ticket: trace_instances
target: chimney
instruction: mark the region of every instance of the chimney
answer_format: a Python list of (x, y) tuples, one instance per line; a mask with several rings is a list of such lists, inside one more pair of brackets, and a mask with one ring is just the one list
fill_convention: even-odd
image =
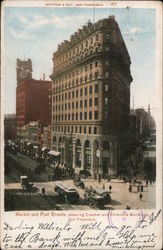
[(43, 73), (43, 81), (45, 81), (45, 73)]

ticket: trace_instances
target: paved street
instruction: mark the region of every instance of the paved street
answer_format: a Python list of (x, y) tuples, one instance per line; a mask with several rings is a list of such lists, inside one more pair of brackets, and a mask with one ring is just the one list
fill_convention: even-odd
[[(18, 155), (9, 154), (10, 174), (6, 175), (5, 181), (5, 185), (6, 193), (14, 194), (13, 203), (14, 207), (16, 202), (16, 208), (19, 210), (41, 209), (50, 210), (60, 209), (65, 210), (69, 209), (84, 210), (93, 209), (84, 203), (84, 190), (80, 188), (77, 189), (79, 193), (80, 197), (79, 204), (72, 205), (66, 204), (60, 200), (58, 196), (54, 191), (55, 181), (48, 181), (48, 175), (52, 173), (52, 169), (47, 168), (45, 173), (44, 171), (41, 175), (34, 175), (34, 169), (37, 165), (37, 162), (27, 156), (18, 153)], [(151, 209), (155, 207), (155, 183), (146, 187), (144, 182), (144, 189), (142, 201), (139, 200), (139, 194), (137, 191), (137, 187), (133, 185), (133, 189), (131, 193), (128, 191), (129, 183), (124, 183), (122, 180), (114, 179), (109, 182), (103, 179), (102, 179), (100, 184), (93, 179), (82, 179), (86, 187), (92, 186), (93, 188), (98, 187), (103, 188), (103, 185), (108, 192), (110, 184), (112, 186), (111, 199), (112, 199), (111, 204), (105, 205), (104, 209), (126, 209), (127, 204), (131, 209)], [(20, 176), (23, 174), (22, 171), (27, 172), (30, 167), (31, 171), (31, 175), (30, 182), (33, 182), (34, 191), (30, 195), (27, 191), (23, 194), (21, 185), (20, 184)], [(62, 180), (62, 182), (66, 183), (73, 187), (74, 187), (73, 181), (69, 179)], [(44, 188), (46, 193), (45, 197), (41, 196), (41, 189)], [(12, 164), (11, 159), (16, 161)], [(14, 210), (11, 204), (9, 207)], [(14, 165), (17, 161), (18, 165)], [(21, 203), (18, 205), (18, 201)]]
[[(105, 185), (105, 189), (108, 190), (110, 189), (108, 188), (110, 184), (112, 185), (112, 189), (111, 196), (112, 200), (111, 204), (105, 205), (104, 209), (125, 209), (127, 205), (131, 207), (131, 209), (138, 209), (136, 208), (145, 209), (151, 209), (155, 207), (155, 184), (152, 185), (144, 188), (143, 197), (141, 202), (139, 199), (139, 194), (136, 187), (133, 187), (133, 191), (131, 194), (128, 190), (128, 186), (130, 186), (126, 183), (118, 182), (118, 180), (115, 180), (108, 183), (106, 180), (102, 180), (101, 184), (99, 185), (97, 181), (91, 180), (83, 180), (86, 186), (89, 187), (90, 185), (93, 187), (103, 187), (103, 183)], [(36, 182), (35, 184), (34, 182), (34, 187), (38, 188), (37, 193), (37, 195), (40, 195), (42, 187), (43, 188), (45, 188), (47, 197), (48, 196), (53, 197), (53, 201), (55, 201), (56, 200), (56, 205), (57, 203), (57, 195), (54, 191), (55, 182)], [(61, 208), (64, 209), (82, 209), (86, 210), (87, 209), (92, 209), (88, 206), (82, 204), (78, 205), (71, 205), (63, 204), (62, 202)], [(20, 183), (11, 183), (5, 185), (5, 189), (21, 190), (21, 188)], [(84, 190), (78, 188), (78, 191), (82, 200), (84, 197)], [(62, 182), (64, 182), (72, 186), (74, 186), (73, 181), (71, 180), (66, 180)]]

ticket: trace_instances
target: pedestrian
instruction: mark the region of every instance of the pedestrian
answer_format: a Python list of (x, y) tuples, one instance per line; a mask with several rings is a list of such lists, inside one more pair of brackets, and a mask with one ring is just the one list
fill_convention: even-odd
[(45, 193), (45, 188), (43, 187), (41, 191), (41, 193), (44, 197)]
[(142, 201), (143, 195), (144, 194), (140, 193), (139, 196), (140, 201)]
[(148, 186), (148, 180), (146, 180), (146, 186)]
[(103, 184), (103, 189), (105, 189), (105, 184)]
[(109, 189), (109, 190), (111, 194), (112, 187), (110, 184)]
[(129, 188), (129, 192), (132, 192), (132, 185), (130, 184)]
[(99, 173), (98, 179), (100, 185), (101, 182), (101, 175)]
[(143, 192), (143, 185), (141, 185), (141, 189), (140, 187), (141, 192)]
[(127, 205), (126, 208), (126, 210), (130, 210), (131, 208), (131, 207)]
[(67, 205), (68, 203), (68, 199), (66, 194), (65, 193), (65, 199)]

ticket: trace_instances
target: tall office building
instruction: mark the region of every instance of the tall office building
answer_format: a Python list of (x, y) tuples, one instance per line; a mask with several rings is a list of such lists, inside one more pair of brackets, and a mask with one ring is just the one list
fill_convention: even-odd
[(71, 36), (69, 41), (64, 41), (59, 45), (57, 50), (53, 55), (53, 72), (51, 76), (52, 82), (52, 126), (53, 134), (52, 145), (53, 149), (61, 152), (61, 161), (70, 167), (74, 168), (76, 172), (85, 169), (89, 171), (93, 174), (112, 175), (116, 175), (118, 166), (122, 158), (124, 147), (122, 147), (124, 136), (129, 127), (130, 107), (130, 83), (133, 81), (130, 73), (130, 58), (119, 28), (113, 16), (110, 17), (99, 21), (94, 24), (90, 22)]
[(51, 81), (46, 81), (45, 79), (45, 75), (44, 75), (42, 80), (37, 80), (32, 78), (32, 63), (31, 59), (26, 60), (28, 61), (23, 61), (19, 59), (17, 59), (17, 77), (16, 100), (16, 116), (17, 130), (19, 131), (20, 128), (29, 123), (35, 121), (40, 121), (38, 122), (42, 125), (40, 126), (46, 126), (51, 124), (51, 89), (52, 85)]

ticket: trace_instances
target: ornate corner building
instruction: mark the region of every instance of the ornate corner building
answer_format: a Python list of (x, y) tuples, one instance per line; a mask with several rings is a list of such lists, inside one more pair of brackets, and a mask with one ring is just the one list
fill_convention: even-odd
[(52, 82), (52, 148), (61, 152), (61, 161), (70, 167), (74, 168), (76, 172), (85, 169), (89, 171), (93, 174), (109, 175), (114, 176), (117, 174), (117, 169), (124, 154), (124, 150), (123, 142), (125, 139), (125, 135), (129, 128), (130, 106), (130, 83), (133, 81), (130, 73), (130, 58), (119, 28), (113, 16), (99, 21), (94, 24), (90, 22), (71, 36), (70, 41), (64, 41), (59, 45), (57, 50), (53, 55), (53, 72), (51, 76)]

